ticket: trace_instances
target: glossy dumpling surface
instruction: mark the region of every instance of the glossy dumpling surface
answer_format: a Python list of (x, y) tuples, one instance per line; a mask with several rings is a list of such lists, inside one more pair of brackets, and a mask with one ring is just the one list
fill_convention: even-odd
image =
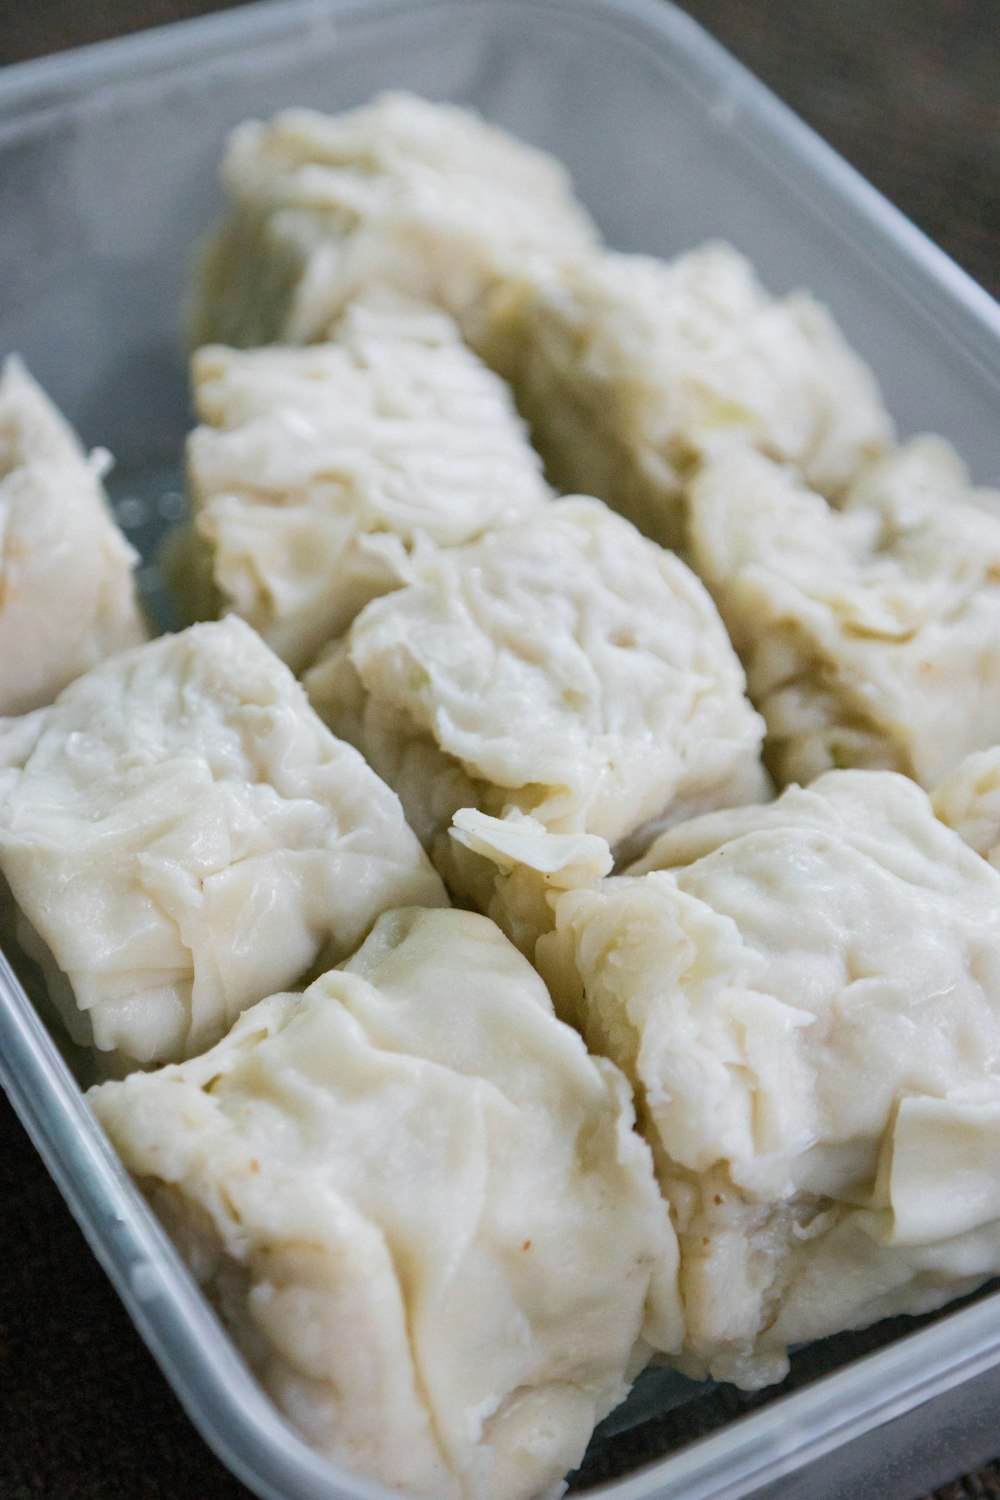
[(768, 764), (779, 783), (806, 782), (829, 768), (880, 767), (902, 771), (930, 789), (964, 757), (1000, 742), (1000, 497), (970, 488), (954, 451), (939, 438), (919, 438), (865, 468), (836, 510), (790, 472), (753, 453), (732, 452), (708, 465), (690, 488), (691, 560), (713, 593), (747, 669), (749, 690), (768, 723)]
[(542, 938), (538, 958), (562, 1013), (580, 1024), (592, 1049), (612, 1057), (629, 1074), (679, 1236), (685, 1326), (684, 1369), (753, 1387), (783, 1377), (789, 1347), (901, 1312), (926, 1312), (1000, 1271), (1000, 1202), (995, 1167), (1000, 1132), (1000, 874), (936, 818), (925, 792), (905, 778), (888, 772), (834, 771), (766, 806), (719, 811), (666, 831), (633, 873), (558, 898), (555, 933)]
[(413, 902), (444, 904), (444, 892), (404, 819), (398, 800), (351, 747), (334, 739), (317, 718), (290, 672), (241, 620), (234, 617), (159, 639), (100, 666), (69, 687), (51, 708), (0, 723), (0, 867), (20, 908), (28, 939), (52, 970), (52, 988), (76, 1040), (94, 1045), (112, 1066), (177, 1060), (214, 1044), (244, 1007), (355, 949), (382, 910)]
[(107, 456), (95, 453), (89, 459), (65, 421), (18, 360), (10, 358), (0, 374), (0, 715), (21, 714), (50, 702), (66, 684), (108, 656), (141, 642), (148, 634), (136, 599), (133, 571), (138, 558), (115, 524), (100, 479)]
[(221, 173), (232, 207), (206, 248), (195, 289), (192, 323), (193, 343), (220, 342), (245, 347), (275, 341), (298, 343), (320, 339), (347, 302), (360, 291), (379, 284), (443, 306), (461, 318), (496, 281), (521, 268), (531, 255), (577, 253), (597, 243), (597, 232), (585, 210), (575, 201), (566, 171), (553, 157), (529, 146), (464, 109), (395, 92), (336, 117), (304, 109), (286, 110), (267, 122), (244, 122), (230, 136)]
[(149, 1193), (279, 1406), (318, 1449), (356, 1472), (432, 1500), (528, 1500), (547, 1492), (580, 1459), (595, 1422), (620, 1400), (645, 1356), (645, 1335), (669, 1345), (677, 1336), (676, 1247), (645, 1145), (633, 1131), (630, 1092), (617, 1068), (588, 1056), (578, 1036), (555, 1019), (543, 982), (487, 919), (470, 913), (410, 910), (383, 916), (359, 953), (298, 995), (276, 995), (255, 1006), (204, 1058), (93, 1090), (89, 1097), (124, 1160)]
[(202, 422), (188, 440), (188, 475), (198, 535), (209, 548), (218, 603), (247, 619), (294, 670), (301, 670), (331, 638), (342, 633), (365, 603), (399, 585), (409, 551), (421, 535), (443, 546), (466, 542), (489, 528), (530, 514), (550, 497), (539, 462), (504, 385), (466, 348), (452, 319), (439, 310), (383, 292), (352, 303), (323, 345), (241, 351), (215, 346), (199, 349), (192, 366), (195, 399)]
[(488, 360), (510, 379), (556, 486), (600, 496), (656, 540), (675, 547), (685, 546), (685, 488), (693, 468), (706, 457), (736, 444), (795, 464), (823, 493), (839, 494), (865, 460), (885, 449), (893, 430), (870, 371), (849, 347), (825, 307), (803, 292), (777, 300), (766, 291), (747, 260), (729, 245), (709, 243), (671, 261), (608, 252), (537, 262), (489, 298), (473, 336)]
[(665, 815), (756, 799), (766, 790), (758, 753), (762, 724), (745, 699), (743, 673), (705, 589), (680, 560), (640, 536), (632, 526), (593, 499), (556, 500), (536, 515), (463, 547), (415, 555), (412, 583), (365, 608), (344, 640), (305, 677), (310, 696), (335, 731), (359, 746), (382, 776), (398, 789), (412, 824), (451, 876), (456, 849), (445, 831), (455, 810), (472, 806), (492, 816), (529, 815), (554, 834), (596, 834), (619, 846)]

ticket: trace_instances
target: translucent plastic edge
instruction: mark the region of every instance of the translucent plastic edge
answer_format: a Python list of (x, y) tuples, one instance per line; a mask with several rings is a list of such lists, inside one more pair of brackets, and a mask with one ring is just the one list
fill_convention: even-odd
[(1000, 306), (993, 297), (690, 16), (668, 0), (359, 0), (257, 0), (251, 4), (0, 69), (0, 119), (11, 123), (84, 94), (89, 98), (116, 84), (134, 80), (137, 71), (166, 73), (184, 65), (294, 37), (317, 27), (329, 29), (338, 22), (375, 21), (390, 14), (460, 8), (552, 13), (603, 20), (665, 62), (669, 53), (679, 54), (690, 67), (690, 82), (703, 93), (713, 90), (712, 114), (716, 125), (738, 134), (782, 180), (786, 190), (808, 203), (812, 212), (894, 283), (920, 315), (973, 358), (991, 383), (1000, 384)]
[(22, 117), (143, 74), (152, 74), (190, 62), (199, 63), (230, 52), (235, 44), (256, 46), (297, 34), (311, 24), (329, 22), (332, 0), (258, 0), (224, 11), (193, 17), (183, 21), (148, 27), (128, 35), (65, 50), (0, 68), (0, 119)]
[(614, 1500), (700, 1500), (740, 1500), (800, 1470), (903, 1415), (996, 1368), (1000, 1360), (1000, 1293), (976, 1303), (822, 1378), (806, 1389), (780, 1398), (762, 1411), (737, 1419), (718, 1433), (697, 1441), (634, 1476), (589, 1490), (587, 1495), (614, 1496)]
[[(855, 251), (896, 284), (924, 320), (933, 322), (972, 355), (991, 383), (1000, 384), (1000, 304), (924, 232), (689, 15), (667, 0), (537, 0), (539, 6), (613, 14), (668, 42), (694, 68), (694, 79), (718, 89), (712, 110), (717, 127), (728, 129), (769, 166), (788, 192), (806, 202), (814, 214), (849, 243)], [(860, 226), (874, 233), (871, 238), (857, 236)]]
[[(590, 15), (627, 31), (654, 54), (676, 50), (692, 68), (691, 84), (717, 88), (716, 113), (748, 142), (747, 123), (757, 132), (752, 142), (773, 169), (793, 165), (805, 175), (797, 180), (781, 173), (785, 186), (909, 294), (926, 319), (963, 344), (993, 381), (1000, 377), (1000, 306), (964, 271), (687, 14), (665, 0), (446, 0), (261, 0), (250, 5), (0, 70), (0, 114), (26, 113), (53, 103), (57, 85), (67, 99), (132, 79), (139, 68), (164, 72), (191, 60), (204, 61), (208, 42), (219, 55), (297, 33), (322, 21), (374, 20), (395, 12), (464, 7)], [(159, 1226), (118, 1162), (22, 988), (0, 952), (0, 1083), (135, 1324), (198, 1430), (230, 1470), (265, 1500), (389, 1500), (389, 1491), (333, 1469), (305, 1448), (256, 1387)], [(620, 1500), (651, 1500), (668, 1486), (673, 1500), (738, 1500), (1000, 1364), (1000, 1297), (999, 1293), (856, 1362), (627, 1478), (588, 1491)], [(853, 232), (859, 224), (875, 231), (874, 240), (857, 241)]]

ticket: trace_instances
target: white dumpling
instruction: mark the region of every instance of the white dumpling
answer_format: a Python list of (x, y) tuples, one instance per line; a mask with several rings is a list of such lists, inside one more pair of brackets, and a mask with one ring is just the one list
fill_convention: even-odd
[(246, 618), (294, 671), (302, 670), (332, 637), (342, 634), (365, 602), (398, 586), (406, 552), (421, 534), (444, 546), (468, 541), (490, 527), (530, 514), (551, 494), (505, 385), (466, 348), (452, 319), (439, 310), (384, 293), (351, 304), (325, 344), (301, 348), (270, 348), (241, 352), (212, 345), (197, 351), (192, 367), (195, 402), (203, 423), (188, 439), (188, 477), (198, 535), (210, 548), (212, 576), (222, 604)]
[(9, 358), (0, 375), (0, 715), (19, 715), (50, 702), (66, 684), (106, 657), (143, 641), (147, 633), (136, 599), (132, 572), (138, 558), (115, 524), (100, 481), (108, 456), (97, 452), (89, 458), (62, 417), (17, 359)]
[(562, 1015), (579, 1023), (592, 1050), (612, 1057), (630, 1077), (679, 1238), (686, 1331), (682, 1368), (752, 1388), (783, 1377), (789, 1347), (884, 1317), (933, 1309), (1000, 1271), (1000, 1075), (1000, 874), (935, 817), (927, 795), (908, 779), (889, 772), (835, 771), (766, 805), (709, 814), (665, 832), (631, 874), (558, 897), (555, 932), (542, 938), (537, 957)]
[(970, 755), (961, 761), (934, 791), (932, 800), (937, 816), (960, 835), (967, 844), (1000, 869), (1000, 745)]
[(354, 950), (383, 910), (415, 902), (445, 905), (444, 891), (403, 818), (399, 801), (350, 746), (336, 741), (314, 714), (298, 682), (246, 624), (232, 617), (154, 641), (95, 669), (67, 688), (53, 706), (17, 720), (0, 721), (0, 868), (21, 911), (24, 937), (49, 968), (52, 992), (75, 1039), (112, 1055), (110, 1066), (178, 1060), (214, 1044), (245, 1006)]
[(401, 797), (411, 823), (455, 886), (487, 907), (490, 901), (468, 885), (473, 871), (454, 866), (463, 857), (446, 833), (455, 810), (472, 806), (495, 818), (530, 816), (554, 834), (597, 834), (614, 845), (638, 841), (648, 824), (695, 809), (752, 800), (766, 794), (758, 750), (763, 726), (744, 696), (743, 674), (706, 590), (680, 560), (652, 544), (596, 500), (555, 500), (536, 515), (463, 547), (415, 552), (409, 585), (367, 606), (346, 637), (305, 676), (310, 697), (333, 730), (356, 745)]
[(331, 321), (357, 292), (379, 283), (462, 315), (497, 278), (519, 268), (532, 253), (574, 254), (597, 242), (597, 229), (573, 196), (567, 172), (554, 158), (519, 141), (466, 110), (394, 92), (336, 117), (305, 109), (285, 110), (268, 123), (245, 122), (229, 138), (221, 175), (233, 206), (205, 250), (195, 291), (192, 321), (193, 343), (222, 342), (244, 347), (272, 341), (300, 343), (322, 338)]
[(752, 453), (730, 453), (707, 466), (690, 490), (690, 548), (693, 564), (708, 584), (746, 667), (750, 694), (768, 722), (767, 760), (779, 783), (808, 780), (833, 766), (898, 769), (930, 789), (966, 754), (1000, 742), (1000, 510), (990, 510), (990, 493), (970, 491), (955, 453), (939, 439), (919, 438), (867, 468), (837, 511), (790, 473)]
[(360, 953), (298, 995), (276, 994), (243, 1015), (225, 1039), (197, 1060), (91, 1090), (89, 1100), (129, 1169), (137, 1176), (282, 1411), (321, 1453), (390, 1488), (443, 1500), (529, 1500), (551, 1489), (581, 1458), (595, 1423), (624, 1397), (652, 1342), (675, 1347), (679, 1331), (675, 1241), (644, 1142), (634, 1133), (630, 1090), (617, 1068), (588, 1056), (579, 1037), (556, 1020), (544, 984), (490, 921), (469, 912), (408, 910), (381, 917)]
[(606, 253), (577, 256), (562, 263), (541, 262), (491, 297), (472, 337), (486, 359), (511, 380), (555, 486), (598, 495), (657, 540), (674, 547), (684, 545), (684, 486), (695, 462), (729, 444), (748, 445), (800, 467), (817, 488), (834, 495), (850, 480), (863, 460), (884, 449), (892, 428), (870, 371), (848, 346), (826, 309), (803, 292), (776, 301), (763, 289), (748, 261), (726, 244), (707, 244), (668, 263), (643, 256)]

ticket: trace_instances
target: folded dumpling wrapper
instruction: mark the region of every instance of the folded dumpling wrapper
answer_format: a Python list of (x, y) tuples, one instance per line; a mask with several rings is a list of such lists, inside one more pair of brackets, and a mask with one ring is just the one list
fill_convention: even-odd
[(382, 291), (352, 303), (324, 345), (239, 351), (211, 345), (196, 352), (192, 367), (195, 401), (202, 423), (188, 439), (187, 467), (197, 534), (209, 548), (218, 604), (241, 614), (294, 670), (301, 671), (332, 638), (342, 634), (365, 603), (399, 585), (409, 551), (418, 535), (451, 546), (537, 510), (551, 495), (507, 388), (463, 343), (455, 321), (439, 310)]
[(932, 789), (965, 755), (1000, 742), (1000, 493), (970, 490), (961, 462), (944, 440), (923, 436), (867, 467), (836, 510), (792, 473), (751, 452), (731, 452), (707, 465), (690, 488), (690, 557), (711, 590), (746, 667), (750, 694), (768, 723), (766, 759), (779, 784), (806, 782), (829, 768), (869, 767), (898, 770)]
[(945, 823), (959, 833), (963, 840), (994, 865), (1000, 867), (1000, 745), (969, 755), (935, 788), (932, 799), (937, 816)]
[(674, 1238), (645, 1144), (634, 1131), (631, 1092), (617, 1068), (588, 1056), (579, 1036), (557, 1021), (542, 981), (489, 920), (468, 912), (408, 910), (385, 915), (357, 955), (298, 994), (275, 994), (244, 1014), (227, 1037), (200, 1059), (91, 1090), (89, 1099), (124, 1161), (152, 1199), (272, 1397), (314, 1447), (357, 1473), (432, 1500), (531, 1500), (552, 1488), (581, 1458), (594, 1425), (622, 1399), (653, 1343), (676, 1348), (680, 1325)]
[(685, 541), (685, 486), (693, 467), (705, 457), (736, 443), (797, 465), (820, 491), (836, 496), (851, 479), (863, 461), (886, 448), (893, 430), (870, 371), (845, 341), (827, 310), (804, 292), (776, 300), (763, 288), (748, 260), (727, 244), (710, 243), (668, 262), (637, 255), (594, 253), (533, 263), (490, 295), (468, 332), (486, 359), (510, 380), (556, 487), (598, 495), (659, 542), (683, 548)]
[(0, 373), (0, 716), (21, 714), (51, 702), (65, 685), (106, 657), (144, 641), (148, 633), (136, 598), (133, 573), (138, 558), (114, 522), (100, 479), (110, 459), (100, 450), (88, 457), (68, 425), (18, 359), (10, 357)]
[(204, 249), (190, 319), (193, 344), (220, 342), (245, 348), (269, 342), (302, 343), (322, 339), (331, 322), (356, 293), (381, 284), (464, 315), (496, 281), (520, 269), (533, 254), (577, 254), (597, 243), (597, 228), (573, 196), (567, 172), (553, 157), (520, 141), (464, 109), (393, 92), (336, 117), (304, 109), (285, 110), (268, 123), (244, 122), (229, 137), (221, 174), (231, 203), (228, 216)]
[(398, 800), (351, 747), (336, 740), (313, 713), (299, 683), (247, 625), (234, 616), (159, 639), (96, 668), (66, 689), (52, 707), (0, 724), (0, 869), (21, 912), (23, 936), (50, 971), (52, 993), (76, 1041), (97, 1047), (109, 1068), (178, 1060), (214, 1044), (246, 1006), (355, 950), (381, 912), (400, 905), (445, 905), (444, 891), (406, 823)]
[(409, 820), (450, 882), (486, 910), (491, 898), (476, 882), (486, 866), (449, 838), (447, 830), (456, 810), (473, 807), (495, 819), (530, 817), (554, 835), (596, 834), (616, 846), (642, 840), (642, 831), (666, 816), (761, 798), (767, 789), (758, 754), (763, 725), (744, 696), (744, 676), (710, 598), (690, 570), (596, 500), (569, 497), (464, 547), (415, 550), (410, 584), (365, 607), (348, 633), (304, 678), (312, 701), (335, 732), (356, 745), (401, 798)]
[(681, 1368), (752, 1388), (783, 1377), (789, 1347), (892, 1315), (931, 1310), (1000, 1271), (1000, 874), (935, 817), (927, 795), (910, 780), (890, 772), (834, 771), (768, 805), (711, 813), (663, 833), (634, 871), (555, 898), (556, 930), (540, 940), (537, 959), (562, 1016), (580, 1026), (592, 1051), (613, 1058), (629, 1076), (679, 1237), (685, 1337)]

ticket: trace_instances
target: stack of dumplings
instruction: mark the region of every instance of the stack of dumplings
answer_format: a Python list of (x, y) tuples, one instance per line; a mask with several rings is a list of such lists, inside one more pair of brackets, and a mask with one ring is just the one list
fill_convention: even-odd
[(196, 425), (186, 449), (190, 519), (170, 544), (167, 565), (188, 628), (149, 642), (132, 590), (133, 554), (114, 526), (92, 459), (16, 361), (0, 381), (0, 822), (0, 897), (71, 1033), (103, 1078), (88, 1095), (100, 1122), (188, 1260), (265, 1389), (312, 1446), (351, 1473), (434, 1500), (535, 1500), (557, 1489), (648, 1360), (751, 1389), (783, 1379), (793, 1346), (893, 1314), (931, 1311), (1000, 1272), (1000, 492), (973, 488), (955, 451), (935, 436), (899, 444), (875, 380), (823, 307), (805, 292), (775, 299), (735, 248), (708, 244), (669, 262), (607, 251), (560, 164), (462, 110), (395, 94), (334, 118), (299, 109), (234, 131), (222, 167), (230, 207), (202, 251), (189, 312)]

